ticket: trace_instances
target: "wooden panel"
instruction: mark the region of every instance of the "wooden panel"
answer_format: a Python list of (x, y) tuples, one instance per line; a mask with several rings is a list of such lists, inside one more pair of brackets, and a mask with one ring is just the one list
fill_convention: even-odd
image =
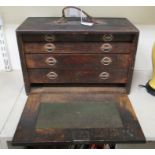
[(17, 32), (24, 33), (41, 33), (39, 34), (49, 33), (71, 33), (69, 34), (77, 32), (80, 33), (109, 33), (107, 32), (116, 33), (137, 33), (138, 31), (138, 30), (128, 19), (124, 18), (94, 18), (98, 23), (91, 26), (90, 27), (81, 25), (80, 20), (80, 18), (74, 18), (76, 17), (71, 18), (67, 18), (62, 22), (56, 22), (61, 19), (59, 18), (61, 17), (29, 17), (18, 27)]
[[(127, 42), (131, 42), (133, 39), (134, 35), (127, 33), (120, 33), (114, 34), (110, 33), (106, 32), (108, 33), (94, 34), (90, 34), (92, 33), (86, 34), (81, 34), (71, 33), (70, 35), (66, 34), (56, 33), (58, 34), (49, 33), (45, 34), (47, 33), (40, 35), (42, 34), (24, 34), (23, 36), (23, 40), (27, 42), (37, 42), (35, 41), (44, 42), (55, 42), (60, 41), (58, 42), (65, 41), (74, 42), (85, 41), (85, 42), (89, 41), (94, 42), (92, 41), (107, 42), (112, 42), (110, 41), (117, 42), (122, 42), (120, 41)], [(51, 41), (47, 39), (45, 38), (51, 38), (52, 36), (52, 40)], [(104, 38), (106, 35), (108, 39), (104, 39)], [(108, 37), (110, 36), (111, 38)]]
[[(99, 144), (108, 143), (135, 143), (146, 142), (142, 131), (132, 107), (130, 101), (126, 95), (116, 94), (105, 94), (97, 92), (98, 93), (90, 92), (71, 92), (65, 91), (65, 93), (59, 93), (59, 92), (36, 95), (30, 95), (21, 118), (15, 135), (13, 139), (13, 145), (44, 145), (66, 143), (88, 143), (86, 144), (95, 143)], [(69, 114), (67, 112), (65, 116), (65, 109), (63, 112), (61, 105), (70, 104), (70, 108), (74, 108), (74, 104), (81, 105), (77, 109), (81, 111), (88, 110), (87, 112), (96, 113), (96, 110), (93, 111), (93, 108), (89, 110), (84, 108), (85, 104), (80, 104), (86, 102), (92, 106), (96, 105), (106, 107), (107, 109), (106, 113), (108, 114), (109, 119), (111, 119), (111, 122), (104, 124), (100, 124), (101, 128), (96, 127), (94, 128), (90, 127), (84, 128), (80, 125), (76, 128), (69, 127), (65, 128), (66, 124), (64, 124), (64, 128), (59, 122), (54, 122), (61, 126), (61, 128), (53, 128), (52, 124), (47, 126), (44, 123), (43, 128), (39, 125), (36, 124), (43, 119), (45, 115), (44, 116), (40, 115), (40, 108), (46, 104), (59, 106), (59, 108), (56, 108), (52, 115), (59, 113), (61, 111), (66, 118)], [(115, 113), (120, 114), (116, 116), (111, 113), (107, 111), (109, 111), (108, 107), (112, 107)], [(80, 113), (72, 113), (72, 115), (78, 115), (79, 119), (86, 119), (86, 116), (80, 118)], [(47, 116), (54, 121), (55, 117)], [(104, 119), (105, 122), (107, 118), (103, 117), (97, 119)], [(120, 123), (115, 126), (115, 121), (117, 121)], [(97, 121), (94, 119), (92, 115), (91, 121)], [(33, 103), (37, 102), (37, 106)], [(75, 117), (75, 124), (77, 120), (78, 121)], [(59, 120), (61, 116), (60, 117), (57, 116)], [(96, 114), (95, 117), (99, 117)], [(40, 101), (38, 104), (38, 99)]]
[(36, 116), (38, 115), (36, 115), (38, 112), (38, 108), (40, 107), (38, 107), (40, 103), (40, 95), (36, 94), (32, 95), (30, 96), (32, 97), (28, 97), (26, 104), (21, 117), (20, 120), (23, 123), (19, 123), (18, 126), (17, 130), (16, 131), (14, 137), (15, 135), (17, 142), (21, 138), (23, 139), (23, 143), (27, 143), (31, 141), (32, 137), (30, 136), (34, 130), (34, 125), (37, 117)]
[(86, 42), (88, 43), (82, 42), (77, 42), (73, 43), (65, 42), (57, 42), (53, 43), (55, 47), (55, 48), (52, 52), (47, 50), (46, 50), (45, 46), (46, 48), (47, 43), (41, 43), (37, 42), (29, 43), (25, 42), (24, 45), (24, 52), (27, 53), (131, 53), (133, 48), (133, 44), (129, 43), (122, 42), (118, 43), (108, 43), (110, 49), (108, 51), (108, 46), (106, 50), (106, 47), (105, 50), (101, 49), (103, 46), (107, 44), (96, 42)]
[(119, 94), (126, 94), (126, 91), (124, 87), (120, 87), (116, 86), (115, 87), (110, 85), (106, 86), (96, 86), (90, 87), (86, 86), (88, 87), (82, 85), (80, 88), (79, 86), (65, 87), (61, 86), (57, 87), (51, 86), (53, 87), (47, 87), (43, 86), (39, 87), (33, 87), (31, 90), (31, 94), (36, 93), (41, 93), (39, 94), (46, 93), (52, 93), (59, 92), (61, 95), (61, 93), (65, 93), (66, 91), (71, 93), (75, 92), (78, 93), (84, 93), (88, 92), (95, 93), (101, 93), (106, 94), (104, 93), (115, 94), (117, 92)]
[(25, 90), (27, 94), (29, 93), (30, 89), (30, 81), (29, 80), (27, 68), (25, 60), (24, 49), (22, 37), (19, 33), (16, 33), (17, 40), (19, 52), (20, 59), (22, 70), (24, 82)]
[(98, 55), (90, 54), (26, 54), (26, 63), (28, 68), (43, 68), (62, 69), (77, 69), (81, 70), (86, 69), (110, 69), (108, 68), (115, 69), (128, 69), (130, 61), (130, 55), (124, 54), (119, 54), (115, 55), (111, 54), (96, 54)]
[[(57, 18), (49, 17), (51, 18), (42, 17), (32, 18), (30, 17), (21, 24), (16, 31), (18, 38), (18, 42), (20, 53), (24, 78), (25, 86), (27, 94), (30, 92), (31, 86), (31, 81), (29, 81), (28, 66), (33, 69), (36, 65), (36, 63), (32, 65), (32, 62), (26, 64), (25, 54), (35, 54), (33, 53), (40, 54), (56, 54), (60, 53), (69, 54), (97, 54), (95, 53), (102, 54), (130, 54), (129, 63), (128, 68), (123, 67), (123, 69), (129, 69), (125, 72), (129, 72), (123, 76), (128, 80), (126, 86), (126, 90), (127, 88), (129, 93), (131, 84), (132, 77), (132, 73), (134, 66), (134, 62), (137, 45), (139, 31), (128, 19), (122, 18), (94, 18), (100, 23), (95, 24), (91, 27), (86, 27), (81, 25), (78, 18), (68, 18), (62, 23), (56, 23), (61, 18)], [(46, 66), (42, 66), (39, 61), (39, 69), (48, 67)], [(113, 67), (108, 66), (107, 69), (112, 69)], [(108, 44), (108, 46), (103, 46), (103, 44)], [(49, 43), (54, 45), (47, 46)], [(50, 49), (54, 47), (54, 51)], [(119, 70), (120, 68), (115, 67)], [(123, 63), (126, 65), (128, 63)], [(108, 50), (105, 48), (109, 48)], [(55, 70), (56, 68), (52, 68)]]
[[(127, 81), (127, 70), (89, 70), (64, 70), (56, 69), (58, 70), (44, 69), (29, 69), (28, 71), (31, 83), (126, 83)], [(105, 74), (105, 78), (107, 79), (102, 79), (100, 78), (100, 74), (104, 72), (106, 72)], [(53, 79), (49, 79), (50, 75), (50, 73), (52, 74), (51, 77), (56, 77)], [(49, 78), (48, 76), (49, 74)]]

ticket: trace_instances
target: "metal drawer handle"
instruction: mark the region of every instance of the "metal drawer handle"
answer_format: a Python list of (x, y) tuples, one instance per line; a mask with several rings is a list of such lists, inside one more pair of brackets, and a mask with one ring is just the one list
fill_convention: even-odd
[(50, 43), (48, 43), (44, 45), (44, 48), (46, 52), (53, 52), (55, 49), (56, 48), (54, 44)]
[(57, 78), (59, 76), (54, 72), (49, 72), (46, 76), (49, 78), (47, 79), (53, 80)]
[(56, 59), (52, 57), (48, 57), (45, 61), (45, 63), (51, 66), (55, 65), (57, 62), (57, 60)]
[(99, 74), (99, 78), (103, 80), (105, 80), (109, 78), (110, 76), (111, 75), (107, 72), (103, 72)]
[(112, 45), (108, 43), (103, 43), (105, 44), (102, 44), (100, 48), (102, 52), (110, 52), (112, 49)]
[(104, 34), (102, 39), (104, 39), (102, 40), (107, 42), (108, 41), (112, 41), (113, 39), (113, 35), (111, 34)]
[(112, 59), (109, 57), (105, 57), (101, 59), (101, 63), (104, 65), (110, 65), (112, 63)]
[(48, 42), (52, 42), (55, 41), (55, 36), (53, 35), (48, 34), (50, 35), (45, 35), (44, 40)]

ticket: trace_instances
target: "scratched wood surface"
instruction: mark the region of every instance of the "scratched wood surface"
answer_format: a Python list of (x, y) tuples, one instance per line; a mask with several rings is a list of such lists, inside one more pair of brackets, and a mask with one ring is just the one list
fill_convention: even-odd
[[(80, 24), (80, 19), (78, 18), (67, 18), (67, 21), (63, 23), (57, 23), (57, 19), (58, 20), (61, 18), (59, 17), (29, 17), (23, 22), (17, 30), (19, 32), (23, 32), (28, 33), (26, 32), (40, 33), (44, 33), (49, 32), (49, 31), (54, 33), (65, 32), (82, 32), (86, 33), (91, 31), (92, 33), (95, 32), (95, 33), (100, 32), (98, 33), (105, 32), (120, 32), (120, 33), (124, 32), (137, 33), (138, 31), (137, 29), (128, 19), (124, 18), (95, 18), (93, 19), (99, 20), (100, 23), (99, 24), (95, 24), (91, 27), (84, 26)], [(32, 38), (28, 37), (28, 41), (29, 40)]]
[[(53, 53), (59, 54), (60, 53), (73, 53), (71, 54), (80, 53), (84, 54), (93, 53), (97, 54), (96, 53), (100, 54), (102, 53), (106, 53), (101, 50), (101, 46), (105, 43), (103, 41), (101, 42), (66, 42), (66, 40), (63, 41), (65, 42), (55, 42), (52, 44), (56, 47), (55, 48), (52, 52)], [(39, 54), (40, 53), (47, 54), (49, 53), (45, 50), (45, 46), (47, 43), (46, 41), (42, 42), (37, 42), (34, 38), (33, 42), (25, 42), (24, 45), (24, 52), (27, 53)], [(131, 53), (132, 51), (133, 46), (132, 42), (125, 42), (121, 41), (123, 42), (111, 42), (112, 50), (111, 48), (110, 53), (121, 53), (119, 54), (127, 53)]]
[[(96, 54), (98, 55), (90, 54), (48, 54), (26, 54), (26, 63), (28, 68), (42, 68), (65, 69), (81, 69), (79, 70), (87, 69), (91, 69), (93, 68), (94, 70), (109, 69), (128, 69), (130, 61), (130, 56), (127, 54), (122, 54), (124, 55), (119, 54), (115, 55), (111, 54)], [(55, 60), (55, 62), (51, 65), (46, 61), (51, 58)], [(108, 65), (107, 66), (107, 62), (102, 62), (105, 60), (103, 59), (107, 59), (110, 60)]]
[[(115, 70), (111, 70), (107, 69), (106, 70), (100, 69), (101, 70), (89, 69), (85, 70), (73, 69), (70, 70), (66, 69), (29, 69), (28, 71), (29, 75), (29, 79), (31, 83), (68, 83), (68, 84), (71, 83), (73, 84), (78, 83), (115, 83), (126, 83), (128, 79), (127, 78), (128, 71), (124, 69)], [(51, 72), (53, 72), (58, 75), (57, 76), (55, 79), (49, 79), (47, 75)], [(109, 76), (107, 79), (104, 79), (100, 78), (100, 74), (103, 72), (108, 72)]]
[[(125, 18), (95, 18), (99, 23), (89, 27), (81, 25), (78, 18), (67, 18), (66, 22), (60, 23), (56, 22), (61, 18), (49, 17), (27, 18), (18, 28), (16, 32), (22, 69), (26, 92), (29, 96), (13, 139), (13, 144), (29, 146), (34, 145), (42, 145), (62, 143), (135, 143), (144, 142), (145, 139), (129, 100), (126, 94), (130, 92), (130, 88), (131, 84), (137, 46), (139, 32), (137, 28)], [(99, 122), (94, 125), (89, 123), (86, 128), (83, 123), (81, 127), (82, 121), (76, 120), (72, 126), (67, 122), (69, 118), (67, 114), (71, 111), (71, 117), (76, 118), (75, 114), (75, 101), (79, 111), (87, 110), (86, 105), (92, 103), (91, 107), (87, 112), (83, 112), (81, 116), (86, 117), (90, 110), (93, 116), (89, 117), (96, 120), (98, 118), (102, 119), (104, 123), (99, 125)], [(67, 106), (61, 109), (66, 109), (67, 113), (63, 112), (64, 124), (58, 121), (56, 125), (45, 122), (44, 110), (47, 118), (53, 106), (58, 104), (62, 107), (69, 104), (69, 108), (73, 108), (74, 110), (68, 110)], [(109, 64), (101, 66), (101, 58), (108, 57)], [(95, 104), (101, 107), (100, 116), (96, 114)], [(54, 111), (60, 113), (54, 117), (61, 118), (60, 109), (55, 107)], [(48, 57), (55, 64), (49, 67)], [(107, 107), (104, 117), (101, 116)], [(99, 75), (103, 72), (107, 72), (102, 76)], [(49, 120), (54, 121), (53, 116)], [(111, 112), (109, 106), (114, 110)], [(116, 126), (114, 122), (118, 122)], [(110, 112), (106, 114), (107, 110)]]
[[(56, 93), (34, 94), (30, 95), (25, 107), (25, 109), (21, 117), (17, 130), (13, 139), (13, 145), (38, 145), (44, 143), (44, 144), (65, 143), (137, 143), (144, 142), (145, 140), (143, 133), (137, 119), (130, 102), (128, 98), (124, 93), (124, 95), (120, 94), (113, 94), (105, 93), (104, 95), (101, 93), (88, 93), (90, 92), (82, 93), (73, 92), (71, 93), (66, 91), (65, 93), (54, 92)], [(52, 104), (50, 105), (57, 104), (65, 104), (70, 104), (72, 108), (72, 104), (76, 103), (80, 105), (78, 110), (83, 110), (86, 104), (79, 104), (82, 103), (87, 102), (87, 104), (92, 104), (92, 105), (100, 103), (100, 107), (104, 108), (105, 105), (109, 103), (113, 105), (112, 107), (116, 116), (115, 118), (113, 114), (107, 116), (111, 118), (99, 118), (102, 119), (112, 119), (110, 125), (104, 124), (99, 125), (100, 127), (95, 127), (93, 128), (90, 124), (87, 128), (80, 125), (78, 127), (74, 128), (69, 125), (66, 127), (65, 122), (62, 124), (58, 121), (55, 127), (51, 125), (47, 126), (37, 124), (39, 120), (38, 116), (40, 111), (40, 107), (47, 103)], [(94, 114), (97, 112), (94, 107), (94, 111), (92, 109), (92, 121), (96, 121), (96, 119), (93, 119), (93, 112), (95, 117), (98, 115)], [(57, 107), (53, 113), (59, 113), (60, 109)], [(65, 112), (61, 115), (60, 113), (58, 117), (65, 116)], [(115, 122), (115, 121), (119, 123), (115, 126), (113, 122)], [(84, 114), (83, 119), (87, 118)], [(74, 117), (76, 115), (71, 112)], [(77, 125), (75, 119), (75, 123), (77, 127)]]
[[(78, 18), (67, 18), (65, 22), (57, 23), (60, 18), (50, 17), (30, 17), (25, 20), (16, 30), (20, 56), (25, 86), (26, 93), (29, 94), (33, 88), (33, 84), (47, 83), (51, 84), (52, 83), (73, 83), (77, 84), (80, 83), (90, 83), (88, 84), (97, 83), (101, 83), (102, 84), (107, 83), (111, 83), (115, 84), (124, 83), (124, 87), (129, 94), (131, 84), (137, 45), (139, 31), (128, 19), (124, 18), (95, 18), (95, 20), (101, 21), (91, 27), (81, 26)], [(55, 73), (59, 74), (59, 79), (53, 80), (47, 79), (46, 75), (48, 68), (57, 69)], [(99, 72), (107, 72), (106, 68), (110, 74), (109, 78), (106, 80), (99, 80), (97, 76), (98, 76)], [(101, 61), (99, 59), (104, 57), (108, 57), (108, 62), (110, 57), (111, 64), (101, 66)], [(48, 60), (48, 56), (53, 57), (58, 62), (54, 65), (49, 65)], [(68, 72), (68, 68), (74, 69)], [(65, 55), (66, 54), (78, 54), (76, 55)], [(83, 54), (89, 54), (86, 56)], [(90, 54), (94, 54), (91, 57)], [(73, 76), (71, 73), (73, 70)], [(81, 70), (85, 69), (85, 71)], [(50, 55), (55, 54), (57, 55)], [(35, 69), (37, 70), (30, 70)]]

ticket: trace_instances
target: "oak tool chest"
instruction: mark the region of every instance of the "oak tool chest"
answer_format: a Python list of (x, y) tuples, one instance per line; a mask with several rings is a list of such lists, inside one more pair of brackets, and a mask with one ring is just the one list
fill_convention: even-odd
[(130, 91), (139, 32), (136, 27), (124, 18), (94, 18), (97, 22), (92, 26), (80, 25), (80, 18), (66, 18), (62, 19), (54, 17), (33, 17), (27, 19), (20, 25), (16, 31), (23, 74), (26, 92), (28, 96), (27, 102), (16, 130), (12, 143), (15, 145), (20, 145), (24, 146), (62, 144), (78, 143), (89, 144), (94, 143), (98, 144), (111, 143), (138, 143), (145, 142), (144, 136), (133, 109), (127, 95)]

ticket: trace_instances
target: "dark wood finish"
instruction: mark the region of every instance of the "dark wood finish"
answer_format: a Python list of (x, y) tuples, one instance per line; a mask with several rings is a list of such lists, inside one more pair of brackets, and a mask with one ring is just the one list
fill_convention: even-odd
[[(83, 143), (87, 144), (94, 143), (100, 144), (107, 143), (122, 143), (126, 142), (130, 143), (143, 142), (146, 140), (145, 139), (138, 122), (135, 114), (131, 105), (131, 104), (126, 95), (116, 94), (110, 94), (95, 92), (97, 93), (91, 93), (88, 91), (81, 93), (73, 92), (69, 91), (65, 91), (65, 93), (61, 93), (57, 92), (50, 94), (34, 94), (30, 95), (26, 105), (13, 140), (13, 144), (16, 145), (45, 145), (57, 143)], [(113, 127), (109, 128), (81, 128), (76, 129), (70, 128), (61, 129), (63, 128), (58, 129), (54, 128), (46, 129), (42, 129), (36, 128), (37, 119), (40, 105), (47, 103), (55, 104), (64, 103), (64, 104), (69, 103), (72, 105), (75, 101), (80, 103), (85, 101), (89, 102), (94, 101), (97, 105), (99, 101), (105, 104), (113, 102), (120, 114), (120, 118), (122, 122), (121, 127), (117, 128)], [(113, 119), (115, 117), (110, 117)], [(40, 102), (37, 101), (40, 99)], [(94, 121), (96, 120), (91, 120)]]
[(81, 70), (86, 69), (96, 70), (112, 69), (128, 69), (130, 62), (130, 56), (126, 54), (121, 55), (121, 54), (114, 55), (112, 54), (96, 54), (98, 55), (90, 54), (27, 54), (25, 55), (26, 59), (26, 63), (28, 68), (43, 68), (62, 69), (77, 69)]
[(40, 34), (56, 33), (64, 33), (62, 34), (69, 33), (75, 33), (73, 34), (80, 33), (84, 34), (91, 33), (95, 34), (98, 33), (117, 33), (115, 34), (122, 33), (129, 33), (134, 34), (138, 32), (138, 30), (128, 19), (124, 18), (94, 18), (99, 21), (99, 24), (96, 24), (91, 27), (81, 25), (80, 23), (80, 19), (78, 18), (66, 18), (67, 20), (68, 21), (60, 24), (56, 22), (61, 18), (57, 17), (29, 17), (23, 22), (17, 30), (20, 33), (28, 34), (26, 33)]
[[(61, 18), (55, 18), (51, 17), (47, 18), (41, 17), (35, 18), (28, 18), (16, 31), (23, 74), (26, 92), (29, 96), (13, 139), (13, 144), (18, 145), (33, 146), (31, 145), (41, 146), (54, 144), (69, 143), (103, 143), (109, 143), (113, 144), (118, 143), (135, 143), (144, 142), (145, 139), (129, 100), (126, 94), (130, 92), (137, 45), (139, 32), (135, 26), (130, 23), (126, 18), (95, 18), (98, 22), (91, 27), (81, 25), (78, 18), (66, 18), (65, 22), (60, 23), (56, 22)], [(85, 128), (80, 125), (75, 128), (47, 128), (39, 128), (38, 122), (40, 112), (44, 103), (49, 104), (69, 104), (73, 107), (74, 102), (82, 106), (86, 106), (85, 110), (89, 109), (86, 105), (92, 102), (96, 103), (92, 106), (96, 106), (90, 110), (94, 110), (99, 102), (111, 107), (107, 117), (101, 117), (95, 120), (105, 119), (105, 125), (100, 123), (99, 127), (91, 128)], [(91, 116), (97, 117), (95, 110), (91, 114), (87, 119), (93, 121), (93, 117)], [(49, 120), (53, 121), (54, 118), (50, 114), (49, 119), (45, 119), (45, 123)], [(111, 112), (112, 108), (116, 112), (117, 109), (117, 116)], [(93, 124), (87, 122), (88, 127)], [(60, 112), (58, 107), (56, 113)], [(66, 118), (65, 112), (63, 114), (64, 118)], [(121, 118), (121, 122), (117, 119)], [(81, 105), (81, 102), (86, 104)], [(85, 109), (82, 107), (79, 110)], [(67, 120), (65, 125), (67, 125), (68, 117)], [(76, 122), (71, 122), (75, 124), (76, 126)], [(81, 112), (85, 115), (84, 111)], [(103, 112), (100, 109), (98, 111)], [(89, 115), (81, 117), (87, 117)]]
[(130, 67), (128, 74), (128, 82), (126, 86), (126, 88), (128, 95), (130, 93), (131, 83), (132, 83), (132, 79), (134, 68), (136, 55), (138, 42), (139, 34), (136, 34), (134, 38), (133, 43), (134, 46), (132, 50), (133, 51), (130, 56), (131, 60), (130, 65), (129, 69)]
[[(127, 71), (125, 70), (103, 70), (105, 69), (99, 70), (62, 70), (40, 69), (30, 69), (28, 70), (30, 82), (33, 83), (126, 83), (127, 81)], [(102, 79), (98, 76), (103, 72), (105, 72), (109, 73), (109, 77), (106, 78), (108, 79)], [(57, 74), (57, 78), (53, 79), (50, 79), (46, 76), (51, 72), (53, 72)]]
[(129, 33), (119, 33), (121, 34), (115, 33), (109, 33), (95, 34), (87, 33), (89, 34), (83, 33), (85, 34), (76, 34), (76, 33), (68, 35), (69, 34), (61, 34), (57, 33), (57, 34), (50, 33), (46, 34), (46, 33), (42, 35), (38, 34), (27, 34), (23, 35), (23, 40), (26, 42), (35, 42), (33, 41), (40, 42), (45, 42), (46, 40), (46, 36), (51, 36), (55, 38), (51, 41), (54, 42), (61, 42), (65, 41), (74, 42), (78, 42), (82, 41), (89, 42), (89, 41), (94, 42), (92, 41), (97, 42), (95, 41), (102, 42), (106, 42), (103, 37), (106, 35), (112, 35), (112, 40), (108, 42), (114, 41), (115, 42), (123, 42), (121, 41), (128, 42), (132, 42), (134, 35)]
[[(79, 18), (67, 18), (67, 22), (59, 24), (57, 22), (58, 18), (39, 18), (28, 18), (17, 30), (18, 41), (21, 58), (24, 79), (25, 83), (25, 87), (27, 94), (30, 92), (31, 86), (30, 76), (28, 72), (27, 68), (40, 68), (64, 69), (69, 69), (69, 68), (81, 70), (81, 67), (86, 70), (92, 67), (92, 70), (98, 68), (100, 71), (100, 64), (99, 59), (101, 53), (106, 54), (115, 54), (110, 56), (114, 59), (111, 64), (103, 67), (106, 69), (115, 69), (119, 70), (126, 69), (127, 74), (122, 74), (126, 77), (122, 77), (123, 79), (127, 79), (125, 87), (126, 87), (128, 94), (130, 91), (135, 56), (137, 45), (138, 35), (138, 31), (127, 19), (123, 18), (98, 18), (99, 22), (91, 27), (87, 27), (79, 24)], [(47, 66), (44, 62), (44, 58), (48, 55), (43, 56), (37, 54), (49, 54), (56, 54), (55, 56), (58, 60), (58, 57), (61, 59), (54, 65)], [(66, 54), (79, 54), (77, 58), (70, 56), (66, 59), (61, 58)], [(81, 59), (80, 53), (81, 54), (88, 54), (87, 59)], [(89, 54), (95, 54), (94, 58), (90, 58)], [(96, 61), (93, 65), (92, 65), (91, 61)], [(35, 55), (26, 55), (31, 53)], [(85, 65), (81, 66), (84, 61)], [(68, 63), (69, 59), (71, 63)], [(68, 61), (64, 61), (68, 59)], [(127, 55), (123, 54), (129, 54)]]
[(101, 53), (128, 53), (132, 52), (133, 44), (131, 43), (126, 43), (122, 42), (116, 43), (107, 43), (110, 44), (112, 47), (113, 48), (109, 51), (102, 51), (101, 48), (102, 45), (107, 44), (102, 42), (101, 43), (97, 42), (86, 42), (88, 43), (82, 42), (74, 42), (76, 43), (68, 42), (57, 42), (53, 43), (55, 46), (55, 50), (51, 51), (53, 52), (47, 52), (49, 51), (45, 50), (45, 45), (47, 44), (46, 42), (44, 43), (35, 42), (31, 43), (30, 42), (26, 42), (24, 45), (24, 49), (25, 53), (37, 53), (35, 54), (44, 53), (57, 53), (55, 54), (62, 53), (86, 53), (84, 54), (91, 53), (96, 53), (94, 54)]
[[(92, 67), (92, 74), (96, 69), (100, 70), (100, 64), (99, 59), (101, 53), (106, 54), (113, 54), (115, 55), (110, 55), (114, 61), (112, 61), (111, 65), (104, 66), (103, 70), (104, 69), (115, 69), (119, 70), (126, 69), (126, 75), (123, 71), (123, 77), (120, 79), (126, 79), (125, 82), (126, 82), (125, 86), (129, 93), (131, 84), (136, 50), (138, 37), (138, 31), (127, 19), (123, 18), (97, 18), (99, 24), (96, 24), (91, 27), (87, 27), (79, 24), (79, 18), (67, 18), (67, 22), (59, 24), (57, 22), (58, 18), (39, 18), (28, 18), (17, 30), (18, 41), (21, 58), (24, 79), (25, 83), (25, 87), (27, 94), (30, 92), (32, 79), (31, 77), (31, 81), (29, 76), (33, 77), (28, 72), (27, 68), (37, 68), (43, 70), (40, 68), (48, 68), (64, 70), (69, 68), (82, 70), (81, 68), (89, 71)], [(56, 54), (55, 57), (60, 60), (54, 65), (50, 65), (50, 67), (44, 63), (44, 58), (48, 55), (44, 56), (38, 55), (39, 54)], [(79, 54), (77, 58), (70, 56), (64, 59), (59, 58), (68, 53), (69, 54)], [(80, 53), (81, 54), (88, 54), (87, 59), (81, 59)], [(90, 58), (89, 56), (92, 52), (94, 58)], [(30, 53), (35, 54), (30, 56)], [(85, 64), (82, 66), (83, 61)], [(68, 59), (68, 62), (64, 61)], [(93, 61), (93, 66), (91, 62), (91, 61)]]
[(28, 73), (27, 69), (28, 70), (26, 65), (24, 51), (24, 47), (23, 43), (24, 45), (22, 38), (22, 36), (18, 33), (16, 33), (18, 47), (19, 51), (20, 59), (22, 70), (24, 82), (25, 90), (28, 95), (30, 91), (30, 83)]
[[(23, 123), (19, 123), (18, 127), (16, 131), (16, 133), (19, 133), (16, 139), (17, 141), (21, 139), (19, 138), (26, 137), (24, 138), (23, 138), (22, 143), (27, 143), (25, 142), (31, 141), (31, 139), (30, 135), (32, 135), (32, 131), (35, 130), (35, 126), (34, 125), (36, 121), (37, 117), (36, 117), (37, 115), (40, 102), (40, 96), (37, 95), (39, 94), (34, 94), (33, 96), (32, 94), (30, 98), (29, 96), (26, 104), (24, 108), (23, 114), (20, 120)], [(23, 129), (24, 127), (24, 131)]]

